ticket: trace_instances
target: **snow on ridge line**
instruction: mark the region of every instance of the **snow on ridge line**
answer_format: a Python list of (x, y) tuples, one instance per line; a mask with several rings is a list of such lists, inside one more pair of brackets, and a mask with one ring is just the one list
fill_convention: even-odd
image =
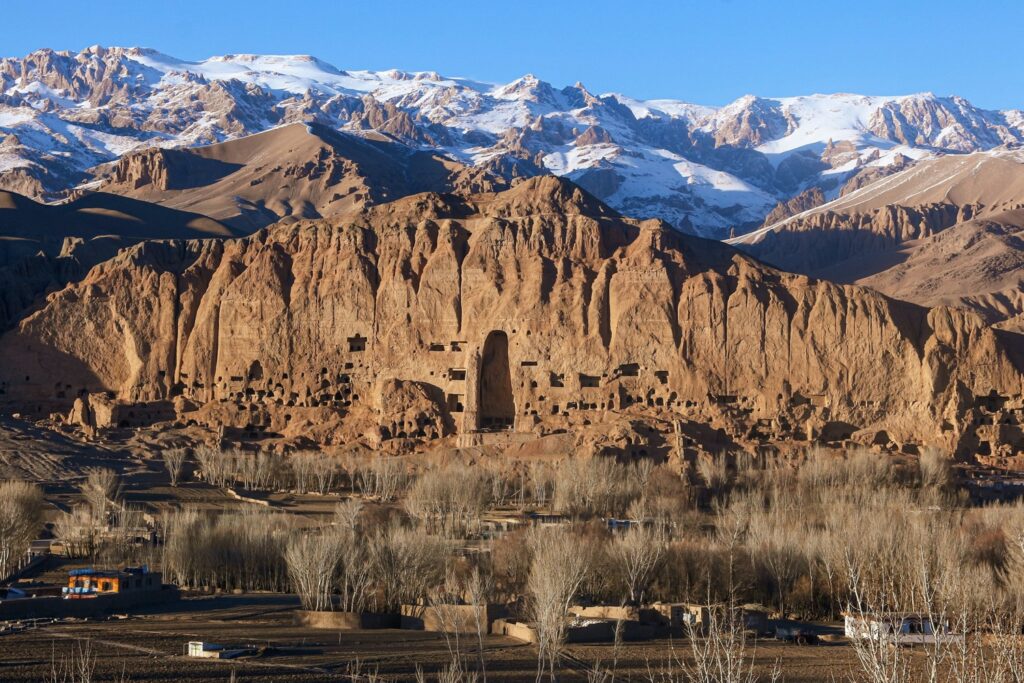
[[(988, 149), (999, 139), (1024, 141), (1024, 112), (1007, 118), (977, 109), (959, 97), (905, 108), (909, 117), (946, 113), (958, 122), (913, 143), (900, 143), (884, 129), (872, 133), (872, 120), (879, 107), (912, 99), (940, 99), (929, 93), (889, 97), (843, 93), (774, 98), (745, 96), (724, 107), (708, 107), (671, 99), (638, 100), (613, 92), (596, 100), (581, 84), (559, 89), (530, 74), (502, 85), (445, 77), (433, 72), (341, 70), (311, 55), (228, 54), (187, 62), (150, 49), (94, 47), (56, 65), (84, 70), (86, 86), (72, 89), (78, 102), (64, 98), (69, 92), (44, 90), (41, 82), (54, 83), (42, 59), (29, 60), (28, 82), (14, 108), (0, 105), (0, 138), (15, 134), (22, 165), (64, 162), (76, 173), (141, 144), (188, 146), (226, 141), (311, 117), (336, 130), (362, 135), (372, 114), (350, 99), (370, 94), (379, 102), (392, 104), (412, 119), (412, 132), (400, 121), (409, 145), (431, 147), (467, 163), (482, 165), (503, 155), (540, 162), (540, 171), (568, 176), (596, 190), (612, 207), (644, 217), (657, 216), (707, 236), (722, 237), (731, 229), (755, 227), (776, 203), (812, 186), (833, 187), (860, 168), (890, 164), (897, 153), (912, 157), (931, 155), (937, 149)], [(113, 127), (99, 134), (84, 132), (81, 122), (105, 108), (125, 106), (146, 123), (123, 137)], [(94, 105), (92, 74), (130, 86), (110, 105)], [(241, 82), (197, 108), (193, 98), (215, 80)], [(799, 157), (779, 176), (779, 166), (795, 153), (825, 163), (823, 170), (802, 168)], [(736, 165), (720, 147), (741, 148), (764, 155)], [(827, 157), (823, 153), (830, 140), (853, 143), (852, 151), (840, 146)], [(149, 129), (170, 131), (165, 139), (146, 137)], [(592, 127), (601, 128), (600, 135), (579, 136)]]

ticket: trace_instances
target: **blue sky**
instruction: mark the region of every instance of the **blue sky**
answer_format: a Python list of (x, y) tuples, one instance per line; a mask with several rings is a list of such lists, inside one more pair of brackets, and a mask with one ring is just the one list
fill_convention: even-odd
[(21, 56), (40, 47), (77, 50), (92, 44), (148, 46), (187, 60), (228, 53), (313, 54), (341, 68), (428, 70), (500, 83), (530, 72), (560, 87), (579, 81), (595, 92), (619, 91), (640, 98), (671, 98), (718, 106), (748, 93), (777, 96), (825, 92), (853, 92), (885, 95), (924, 91), (963, 95), (978, 105), (993, 108), (1024, 107), (1024, 58), (1017, 35), (1024, 22), (1024, 1), (878, 0), (722, 0), (646, 2), (642, 0), (555, 0), (410, 2), (405, 0), (315, 1), (142, 0), (97, 2), (9, 0), (5, 5), (2, 56)]

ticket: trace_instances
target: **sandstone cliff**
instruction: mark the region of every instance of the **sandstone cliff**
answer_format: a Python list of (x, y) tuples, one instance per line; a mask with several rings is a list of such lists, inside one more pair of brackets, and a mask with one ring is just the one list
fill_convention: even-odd
[(181, 397), (202, 408), (181, 417), (264, 432), (300, 433), (327, 440), (366, 439), (370, 444), (491, 432), (537, 435), (584, 428), (619, 413), (664, 416), (664, 423), (708, 424), (730, 438), (839, 440), (873, 429), (901, 442), (960, 446), (970, 432), (975, 395), (1020, 395), (1022, 376), (1002, 336), (968, 313), (942, 308), (931, 310), (895, 301), (861, 288), (831, 284), (773, 270), (725, 245), (680, 235), (659, 222), (624, 220), (569, 182), (547, 177), (529, 180), (506, 192), (457, 198), (426, 193), (369, 209), (346, 220), (295, 222), (234, 240), (145, 242), (94, 268), (84, 280), (50, 296), (45, 306), (0, 340), (0, 385), (4, 400), (27, 409), (67, 409), (78, 393), (110, 392), (124, 401), (143, 403)]

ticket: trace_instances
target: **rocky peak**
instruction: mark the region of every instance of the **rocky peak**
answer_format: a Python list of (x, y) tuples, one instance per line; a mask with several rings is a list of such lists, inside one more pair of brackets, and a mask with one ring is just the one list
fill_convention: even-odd
[[(538, 173), (554, 173), (582, 180), (601, 191), (621, 211), (663, 218), (681, 229), (720, 239), (732, 225), (740, 232), (755, 228), (774, 206), (813, 186), (829, 192), (894, 144), (907, 145), (915, 158), (944, 152), (983, 149), (1024, 141), (1024, 113), (981, 111), (962, 98), (927, 95), (887, 98), (842, 94), (773, 99), (748, 95), (718, 110), (673, 100), (637, 101), (622, 95), (595, 96), (581, 84), (558, 89), (532, 75), (499, 86), (431, 73), (343, 71), (308, 55), (228, 55), (192, 62), (139, 48), (95, 47), (76, 53), (41, 50), (19, 59), (0, 59), (0, 135), (16, 134), (23, 144), (5, 155), (0, 187), (18, 187), (45, 199), (91, 179), (90, 169), (139, 148), (208, 145), (257, 133), (291, 122), (311, 122), (372, 137), (384, 135), (417, 149), (429, 147), (509, 180)], [(582, 135), (581, 143), (614, 139), (614, 148), (593, 149), (587, 154), (571, 153), (569, 147)]]
[(503, 100), (513, 100), (544, 105), (556, 106), (560, 104), (558, 96), (553, 87), (548, 83), (539, 79), (532, 74), (528, 74), (492, 91), (493, 97)]

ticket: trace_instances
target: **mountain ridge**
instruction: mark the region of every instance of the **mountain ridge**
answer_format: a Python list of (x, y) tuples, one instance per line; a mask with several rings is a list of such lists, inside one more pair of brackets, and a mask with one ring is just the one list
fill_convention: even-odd
[(54, 196), (74, 185), (92, 180), (87, 170), (146, 147), (189, 147), (228, 141), (291, 123), (314, 123), (358, 135), (381, 135), (416, 149), (428, 148), (507, 179), (550, 172), (570, 178), (619, 211), (642, 218), (660, 217), (682, 231), (718, 238), (756, 228), (773, 207), (815, 187), (832, 199), (850, 177), (867, 169), (884, 168), (899, 158), (917, 159), (944, 153), (968, 152), (1024, 142), (1024, 114), (1017, 110), (986, 111), (957, 96), (937, 97), (928, 93), (887, 98), (845, 94), (776, 98), (745, 96), (719, 109), (673, 100), (637, 100), (615, 93), (595, 95), (579, 83), (559, 89), (531, 74), (502, 85), (424, 72), (342, 70), (309, 55), (225, 55), (191, 63), (149, 49), (92, 47), (78, 53), (39, 50), (25, 57), (0, 59), (0, 187), (36, 197)]

